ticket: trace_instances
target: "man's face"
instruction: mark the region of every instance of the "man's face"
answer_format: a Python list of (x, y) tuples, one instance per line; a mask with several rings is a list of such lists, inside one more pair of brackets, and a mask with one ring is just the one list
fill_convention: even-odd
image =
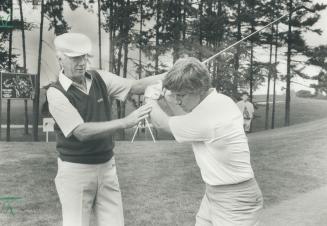
[(245, 101), (249, 100), (248, 99), (248, 95), (247, 94), (243, 94), (242, 96), (242, 100)]
[(87, 61), (87, 55), (81, 55), (83, 56), (72, 57), (64, 56), (61, 58), (60, 59), (62, 66), (64, 70), (65, 75), (71, 79), (76, 82), (78, 82), (83, 78), (86, 71)]
[(195, 93), (186, 92), (180, 91), (182, 92), (176, 92), (172, 91), (171, 93), (174, 98), (175, 99), (177, 104), (186, 112), (190, 112), (202, 101), (200, 92), (193, 92)]

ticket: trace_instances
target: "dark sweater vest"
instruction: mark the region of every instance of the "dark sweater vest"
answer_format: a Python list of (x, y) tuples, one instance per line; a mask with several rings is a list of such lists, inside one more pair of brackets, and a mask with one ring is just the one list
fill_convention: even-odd
[[(70, 102), (77, 110), (85, 122), (102, 122), (111, 120), (111, 104), (109, 99), (106, 85), (100, 75), (95, 71), (88, 71), (85, 76), (92, 76), (92, 82), (89, 93), (88, 95), (72, 85), (69, 88), (66, 92), (58, 80), (50, 86), (56, 88), (64, 94)], [(88, 164), (96, 164), (103, 163), (111, 159), (113, 155), (114, 142), (112, 136), (108, 136), (107, 138), (81, 142), (72, 134), (71, 136), (66, 138), (56, 123), (55, 125), (55, 130), (57, 137), (57, 149), (60, 159), (68, 162)]]

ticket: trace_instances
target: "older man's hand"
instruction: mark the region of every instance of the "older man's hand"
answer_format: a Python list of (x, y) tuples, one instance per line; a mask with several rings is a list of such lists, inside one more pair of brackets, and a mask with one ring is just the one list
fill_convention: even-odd
[(145, 91), (144, 93), (144, 97), (146, 103), (148, 99), (154, 100), (158, 100), (161, 97), (162, 93), (162, 84), (161, 82), (153, 85), (148, 86)]
[(123, 119), (124, 121), (124, 128), (129, 128), (135, 125), (136, 125), (142, 120), (148, 117), (149, 117), (149, 113), (150, 113), (152, 109), (152, 105), (149, 103), (144, 105), (143, 105), (131, 113)]

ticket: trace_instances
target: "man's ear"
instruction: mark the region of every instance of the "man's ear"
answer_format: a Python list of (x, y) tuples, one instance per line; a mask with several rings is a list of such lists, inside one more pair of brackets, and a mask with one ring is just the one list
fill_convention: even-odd
[(63, 66), (63, 62), (62, 64), (63, 58), (63, 56), (61, 52), (57, 52), (56, 55), (59, 65), (62, 70)]

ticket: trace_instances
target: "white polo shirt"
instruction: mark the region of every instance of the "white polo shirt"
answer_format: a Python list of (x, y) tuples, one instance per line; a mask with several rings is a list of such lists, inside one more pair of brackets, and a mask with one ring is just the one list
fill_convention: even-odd
[[(50, 87), (47, 92), (47, 98), (49, 105), (49, 110), (51, 114), (54, 118), (56, 122), (65, 136), (65, 137), (69, 137), (74, 129), (80, 124), (84, 123), (84, 121), (77, 110), (69, 101), (63, 93), (56, 88)], [(101, 70), (97, 70), (97, 71), (106, 84), (108, 95), (110, 98), (119, 100), (124, 101), (130, 91), (132, 84), (132, 80), (126, 79), (109, 72)], [(71, 85), (75, 85), (78, 88), (74, 83), (71, 79), (66, 76), (61, 72), (58, 77), (59, 81), (63, 88), (67, 91)], [(88, 94), (92, 83), (92, 78), (86, 78), (86, 83), (87, 89), (86, 94)]]
[(246, 108), (248, 112), (251, 119), (253, 118), (254, 111), (254, 107), (252, 103), (248, 101), (246, 101), (246, 102), (242, 100), (238, 102), (237, 101), (237, 105), (242, 113), (243, 114), (245, 108)]
[(209, 95), (196, 107), (189, 113), (179, 116), (174, 116), (169, 118), (169, 126), (175, 138), (178, 142), (191, 142), (195, 156), (196, 161), (200, 169), (204, 182), (210, 185), (222, 185), (239, 183), (255, 177), (254, 176), (250, 161), (250, 154), (248, 145), (248, 141), (243, 129), (243, 118), (241, 112), (231, 98), (218, 93), (214, 88)]

